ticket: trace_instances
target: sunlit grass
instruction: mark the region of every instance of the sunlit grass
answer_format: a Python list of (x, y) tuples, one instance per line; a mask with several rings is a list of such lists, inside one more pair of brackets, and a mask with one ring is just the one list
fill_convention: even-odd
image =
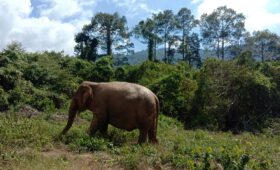
[[(138, 132), (137, 130), (130, 132), (125, 131), (109, 126), (109, 136), (105, 138), (98, 134), (92, 138), (87, 135), (86, 131), (89, 125), (90, 115), (80, 117), (84, 121), (77, 121), (73, 126), (65, 137), (59, 139), (58, 134), (63, 128), (66, 122), (61, 121), (47, 120), (42, 116), (34, 119), (22, 118), (15, 116), (6, 116), (1, 113), (0, 126), (0, 152), (1, 156), (0, 163), (1, 167), (13, 169), (29, 169), (33, 167), (36, 169), (67, 169), (74, 166), (78, 163), (82, 164), (84, 159), (83, 154), (89, 154), (88, 162), (96, 161), (95, 164), (101, 167), (121, 167), (127, 169), (155, 167), (168, 168), (205, 169), (221, 168), (228, 169), (277, 169), (280, 165), (280, 137), (262, 134), (256, 135), (249, 133), (244, 133), (240, 135), (234, 135), (230, 133), (220, 132), (214, 132), (202, 130), (184, 130), (183, 125), (175, 119), (160, 115), (158, 127), (158, 145), (147, 144), (141, 145), (137, 145)], [(58, 150), (57, 156), (46, 156), (51, 150)], [(101, 154), (106, 159), (99, 159)]]

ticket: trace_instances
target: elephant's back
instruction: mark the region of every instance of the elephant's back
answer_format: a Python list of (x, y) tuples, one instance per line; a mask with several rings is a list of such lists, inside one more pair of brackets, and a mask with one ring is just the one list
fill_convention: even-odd
[(110, 92), (113, 94), (121, 96), (126, 96), (132, 98), (138, 98), (149, 97), (154, 95), (152, 91), (145, 87), (141, 85), (133, 83), (123, 82), (110, 82), (106, 83), (99, 83), (100, 89), (100, 91), (107, 93)]
[(132, 111), (138, 107), (152, 107), (155, 103), (155, 97), (154, 93), (147, 88), (143, 86), (137, 84), (124, 82), (112, 82), (108, 83), (99, 83), (99, 87), (97, 90), (98, 96), (102, 96), (103, 98), (103, 102), (114, 107), (125, 106), (125, 109), (131, 110)]

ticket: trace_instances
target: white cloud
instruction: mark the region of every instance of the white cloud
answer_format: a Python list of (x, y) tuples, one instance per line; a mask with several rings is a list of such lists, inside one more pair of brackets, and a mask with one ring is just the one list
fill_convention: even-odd
[(40, 7), (40, 14), (41, 16), (45, 16), (51, 19), (62, 20), (71, 17), (81, 17), (90, 15), (92, 16), (93, 15), (92, 11), (92, 7), (96, 5), (96, 1), (78, 0), (42, 0), (43, 4)]
[[(64, 0), (66, 1), (56, 0), (52, 1), (48, 0), (44, 0), (36, 1), (45, 4), (40, 6), (39, 16), (35, 18), (31, 16), (33, 8), (30, 0), (0, 0), (0, 22), (1, 20), (0, 35), (1, 39), (0, 44), (0, 50), (4, 48), (12, 41), (16, 41), (21, 42), (28, 51), (38, 51), (47, 50), (64, 51), (68, 54), (73, 54), (74, 44), (75, 46), (74, 37), (75, 33), (79, 32), (84, 24), (89, 22), (89, 21), (92, 16), (92, 8), (95, 4), (95, 1), (77, 0)], [(68, 21), (64, 23), (64, 19), (68, 19)]]
[(197, 15), (200, 16), (204, 13), (210, 13), (215, 9), (220, 6), (222, 6), (226, 5), (226, 6), (235, 10), (239, 13), (243, 13), (246, 17), (245, 26), (247, 30), (252, 32), (253, 31), (257, 30), (270, 29), (271, 31), (276, 32), (280, 35), (280, 10), (275, 11), (271, 11), (272, 6), (275, 10), (276, 9), (278, 5), (278, 9), (280, 8), (280, 4), (279, 4), (278, 0), (192, 0), (192, 3), (197, 4), (198, 4)]
[(9, 34), (9, 40), (15, 40), (21, 42), (26, 49), (26, 50), (30, 51), (53, 50), (60, 51), (64, 50), (68, 54), (72, 54), (73, 52), (74, 41), (73, 38), (76, 29), (72, 24), (62, 23), (58, 21), (53, 21), (46, 17), (41, 17), (39, 18), (34, 18), (22, 19), (17, 22), (18, 25), (13, 28)]
[(142, 0), (137, 0), (139, 1), (133, 0), (112, 0), (113, 2), (114, 3), (119, 7), (125, 8), (127, 10), (126, 13), (126, 17), (129, 18), (134, 18), (136, 16), (150, 15), (154, 13), (156, 13), (160, 10), (156, 10), (149, 8), (146, 2)]
[(55, 19), (57, 20), (64, 19), (68, 17), (70, 17), (76, 14), (81, 11), (80, 7), (77, 2), (78, 1), (72, 0), (65, 0), (63, 1), (59, 0), (55, 0), (53, 1), (49, 1), (51, 8), (48, 8), (48, 6), (42, 5), (41, 7), (40, 14), (41, 16), (45, 16), (51, 19)]

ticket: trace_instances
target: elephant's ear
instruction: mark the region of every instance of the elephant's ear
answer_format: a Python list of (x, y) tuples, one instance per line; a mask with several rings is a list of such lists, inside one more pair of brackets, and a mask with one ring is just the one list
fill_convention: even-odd
[(75, 97), (75, 99), (78, 103), (79, 108), (79, 112), (81, 112), (89, 108), (89, 105), (92, 101), (93, 97), (93, 93), (91, 87), (87, 85), (81, 85), (77, 91)]
[(83, 104), (87, 109), (93, 101), (93, 91), (91, 87), (90, 86), (86, 86), (86, 88), (83, 94), (83, 99), (82, 97), (83, 101)]

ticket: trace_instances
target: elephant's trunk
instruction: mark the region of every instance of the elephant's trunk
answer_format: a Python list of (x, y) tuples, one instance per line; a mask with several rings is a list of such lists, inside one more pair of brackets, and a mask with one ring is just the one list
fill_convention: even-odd
[(69, 114), (68, 121), (66, 126), (61, 133), (61, 135), (65, 135), (67, 132), (71, 127), (73, 123), (75, 118), (78, 111), (78, 106), (75, 100), (73, 98), (69, 109)]

